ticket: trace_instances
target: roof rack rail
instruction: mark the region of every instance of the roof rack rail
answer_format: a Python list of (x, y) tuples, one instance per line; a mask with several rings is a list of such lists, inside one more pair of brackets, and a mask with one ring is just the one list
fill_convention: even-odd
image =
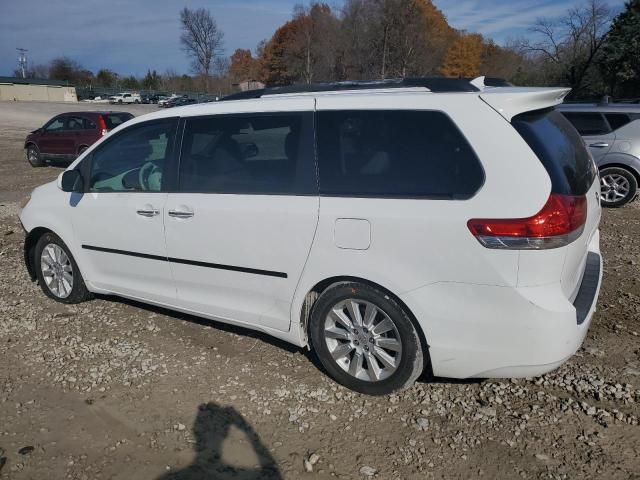
[(432, 92), (476, 92), (480, 90), (468, 80), (470, 79), (460, 78), (430, 77), (417, 77), (413, 78), (335, 82), (295, 85), (279, 87), (272, 87), (235, 93), (221, 98), (220, 101), (251, 99), (258, 98), (269, 95), (340, 91), (349, 90), (368, 90), (402, 88), (425, 88)]

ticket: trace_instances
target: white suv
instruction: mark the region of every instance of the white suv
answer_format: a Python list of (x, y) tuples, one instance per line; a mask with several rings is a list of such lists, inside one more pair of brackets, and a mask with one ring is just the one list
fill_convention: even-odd
[(382, 394), (406, 387), (424, 372), (449, 378), (538, 376), (564, 363), (581, 345), (593, 315), (601, 281), (599, 185), (595, 165), (577, 132), (554, 108), (569, 91), (557, 88), (486, 87), (481, 81), (426, 79), (390, 82), (346, 83), (244, 92), (224, 101), (161, 111), (133, 119), (95, 143), (54, 182), (35, 189), (21, 216), (26, 233), (25, 256), (28, 270), (49, 297), (66, 304), (88, 300), (92, 293), (113, 294), (261, 331), (300, 346), (312, 348), (332, 378), (352, 389), (369, 394)]

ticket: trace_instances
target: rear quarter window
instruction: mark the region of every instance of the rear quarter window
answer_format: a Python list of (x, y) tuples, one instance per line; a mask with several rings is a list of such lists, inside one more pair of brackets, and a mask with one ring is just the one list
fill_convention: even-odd
[(363, 111), (323, 111), (318, 113), (317, 140), (320, 193), (324, 195), (413, 198), (428, 197), (448, 199), (465, 199), (474, 195), (484, 182), (484, 173), (479, 160), (466, 139), (447, 115), (438, 111), (367, 110)]
[(129, 120), (134, 117), (132, 114), (122, 113), (116, 114), (106, 114), (102, 116), (105, 122), (107, 129), (110, 130), (114, 129), (123, 123)]
[(550, 109), (528, 112), (515, 116), (512, 120), (512, 124), (540, 160), (549, 175), (551, 180), (553, 193), (569, 195), (585, 195), (590, 188), (596, 176), (596, 167), (585, 146), (584, 142), (572, 124), (558, 111)]
[(609, 124), (614, 131), (626, 125), (632, 121), (629, 115), (622, 113), (606, 113), (605, 115)]

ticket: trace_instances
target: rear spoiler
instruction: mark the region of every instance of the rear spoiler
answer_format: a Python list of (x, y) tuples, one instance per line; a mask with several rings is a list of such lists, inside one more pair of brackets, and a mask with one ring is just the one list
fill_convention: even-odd
[(500, 87), (498, 88), (486, 88), (480, 92), (480, 98), (508, 121), (517, 115), (524, 112), (552, 107), (562, 103), (571, 88), (549, 87)]

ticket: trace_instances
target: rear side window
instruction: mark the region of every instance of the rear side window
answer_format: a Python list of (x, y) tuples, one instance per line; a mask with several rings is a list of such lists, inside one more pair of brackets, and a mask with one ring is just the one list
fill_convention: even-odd
[(586, 136), (590, 136), (607, 134), (611, 131), (603, 116), (599, 113), (589, 113), (567, 112), (563, 112), (563, 114), (571, 123), (580, 134)]
[(555, 110), (546, 109), (524, 113), (516, 116), (512, 120), (512, 124), (540, 160), (548, 173), (552, 183), (552, 192), (567, 195), (585, 195), (592, 185), (596, 175), (596, 168), (581, 138), (569, 122), (562, 114)]
[(626, 125), (632, 121), (629, 115), (622, 113), (606, 113), (605, 116), (610, 125), (612, 130), (616, 130)]
[(187, 192), (246, 194), (270, 194), (301, 195), (317, 193), (313, 152), (313, 114), (309, 112), (247, 115), (225, 115), (187, 119), (183, 139), (179, 173), (179, 191)]
[(103, 114), (102, 117), (104, 120), (107, 129), (110, 130), (114, 129), (123, 123), (133, 118), (133, 115), (125, 113), (119, 113), (115, 114), (113, 113), (111, 114)]
[(67, 130), (85, 130), (96, 129), (96, 124), (86, 118), (82, 117), (70, 116), (67, 120)]
[(484, 180), (484, 174), (479, 160), (464, 137), (447, 115), (437, 111), (324, 111), (318, 113), (317, 139), (320, 193), (325, 195), (402, 197), (411, 198), (428, 197), (452, 199), (463, 199), (471, 197), (480, 187)]

